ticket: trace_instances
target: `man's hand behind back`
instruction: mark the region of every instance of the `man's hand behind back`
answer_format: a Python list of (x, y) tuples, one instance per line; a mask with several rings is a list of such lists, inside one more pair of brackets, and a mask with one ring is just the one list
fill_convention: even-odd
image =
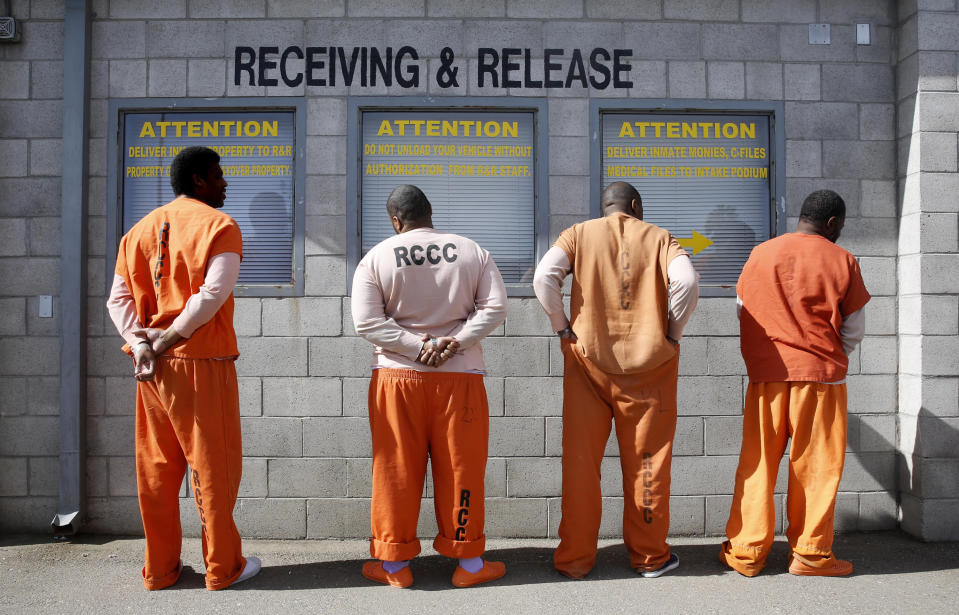
[(444, 337), (434, 338), (428, 334), (424, 334), (423, 339), (424, 342), (422, 350), (417, 358), (417, 362), (433, 367), (438, 367), (454, 356), (458, 350), (460, 345), (458, 341), (453, 337)]

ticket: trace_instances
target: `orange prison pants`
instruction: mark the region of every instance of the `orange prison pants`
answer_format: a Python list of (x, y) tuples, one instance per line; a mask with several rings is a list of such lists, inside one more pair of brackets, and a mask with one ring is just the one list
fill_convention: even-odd
[(761, 570), (774, 540), (775, 516), (773, 497), (779, 463), (790, 437), (789, 472), (786, 510), (788, 522), (787, 538), (793, 550), (800, 555), (830, 556), (833, 539), (834, 504), (844, 464), (847, 430), (846, 384), (825, 384), (809, 382), (749, 382), (744, 411), (742, 446), (735, 482), (734, 496), (726, 531), (730, 543), (725, 557), (735, 559), (742, 568)]
[(233, 360), (195, 360), (160, 357), (154, 381), (138, 382), (135, 426), (137, 489), (146, 542), (145, 563), (142, 573), (145, 587), (153, 591), (172, 585), (180, 575), (181, 532), (179, 502), (180, 487), (188, 464), (192, 470), (188, 478), (202, 525), (202, 545), (208, 590), (226, 588), (239, 577), (245, 565), (241, 552), (241, 540), (232, 517), (240, 483), (242, 458), (237, 379)]
[(439, 531), (432, 546), (442, 555), (459, 558), (479, 557), (485, 550), (484, 517), (484, 484), (488, 447), (488, 404), (482, 374), (423, 372), (401, 369), (375, 369), (372, 375), (369, 392), (369, 414), (372, 439), (373, 473), (371, 516), (372, 536), (370, 550), (372, 557), (389, 561), (409, 560), (420, 552), (417, 525), (428, 457), (432, 467), (435, 514)]
[(565, 359), (563, 417), (562, 480), (562, 517), (559, 529), (560, 543), (554, 554), (554, 565), (560, 572), (575, 578), (585, 576), (595, 564), (602, 508), (600, 478), (601, 464), (613, 420), (619, 445), (624, 497), (623, 535), (632, 565), (638, 571), (657, 569), (669, 559), (670, 549), (666, 541), (669, 525), (670, 470), (677, 411), (676, 397), (679, 355), (650, 371), (636, 374), (607, 374), (582, 357), (574, 344), (564, 340), (562, 346)]

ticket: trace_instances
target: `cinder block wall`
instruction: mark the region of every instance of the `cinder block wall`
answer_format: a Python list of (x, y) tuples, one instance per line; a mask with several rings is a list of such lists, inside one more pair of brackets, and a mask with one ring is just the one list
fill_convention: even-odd
[[(104, 313), (105, 236), (108, 100), (132, 97), (304, 96), (307, 100), (306, 297), (283, 299), (239, 298), (236, 315), (245, 461), (237, 518), (244, 536), (282, 538), (360, 537), (369, 535), (370, 447), (365, 405), (371, 347), (355, 335), (350, 319), (345, 260), (347, 105), (349, 95), (534, 96), (548, 99), (550, 237), (589, 215), (589, 97), (665, 98), (784, 101), (785, 111), (787, 215), (791, 230), (805, 194), (823, 186), (840, 192), (850, 208), (841, 244), (858, 256), (873, 300), (867, 308), (867, 337), (851, 359), (849, 445), (836, 515), (839, 530), (889, 529), (897, 524), (897, 276), (896, 9), (891, 2), (856, 1), (516, 0), (465, 3), (447, 0), (337, 0), (323, 3), (255, 0), (233, 9), (234, 18), (224, 19), (220, 1), (122, 2), (94, 1), (90, 153), (90, 291), (87, 467), (89, 530), (107, 533), (139, 533), (133, 455), (134, 385), (120, 343)], [(26, 39), (18, 46), (0, 47), (1, 179), (0, 240), (0, 368), (4, 399), (0, 419), (0, 524), (15, 529), (44, 530), (55, 509), (57, 436), (56, 322), (36, 320), (35, 295), (57, 292), (58, 190), (59, 89), (62, 29), (52, 2), (14, 2)], [(447, 44), (463, 59), (483, 46), (529, 48), (541, 58), (543, 48), (632, 48), (632, 91), (476, 89), (475, 58), (461, 67), (460, 88), (443, 90), (424, 78), (421, 89), (233, 86), (232, 53), (235, 45), (414, 45), (431, 73)], [(559, 520), (562, 362), (559, 348), (535, 299), (512, 298), (508, 321), (485, 342), (491, 419), (490, 460), (487, 475), (487, 520), (489, 536), (555, 536)], [(746, 385), (733, 298), (703, 298), (683, 340), (679, 387), (680, 410), (673, 468), (672, 532), (681, 534), (719, 534), (725, 529), (740, 441), (741, 405)], [(622, 493), (614, 440), (604, 464), (604, 534), (619, 534)], [(808, 23), (831, 23), (832, 45), (808, 45)], [(872, 23), (873, 45), (855, 45), (856, 22)], [(429, 484), (421, 515), (424, 536), (434, 531)], [(183, 518), (188, 531), (199, 531), (191, 498), (183, 497)], [(781, 470), (777, 511), (782, 509), (787, 474)]]

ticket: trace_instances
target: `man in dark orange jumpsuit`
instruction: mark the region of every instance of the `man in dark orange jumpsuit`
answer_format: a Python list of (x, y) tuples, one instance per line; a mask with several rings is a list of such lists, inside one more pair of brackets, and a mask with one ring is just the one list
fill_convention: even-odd
[(722, 546), (719, 560), (747, 577), (756, 576), (763, 568), (774, 538), (775, 515), (773, 497), (779, 462), (791, 437), (786, 514), (789, 522), (787, 537), (793, 550), (789, 573), (807, 576), (840, 576), (852, 573), (852, 563), (836, 559), (832, 553), (834, 505), (844, 463), (847, 424), (846, 387), (847, 356), (863, 337), (865, 326), (863, 308), (870, 298), (854, 256), (835, 244), (844, 225), (845, 203), (835, 192), (824, 190), (811, 193), (804, 201), (796, 231), (756, 245), (743, 269), (736, 289), (740, 304), (741, 349), (749, 377), (744, 413), (742, 446), (730, 516), (726, 528), (728, 539)]
[(237, 280), (242, 252), (241, 232), (233, 218), (216, 210), (223, 206), (226, 185), (217, 153), (207, 148), (192, 147), (184, 149), (171, 164), (171, 183), (177, 199), (147, 214), (121, 239), (108, 310), (117, 328), (128, 344), (123, 349), (134, 357), (137, 392), (135, 432), (137, 489), (146, 542), (145, 565), (142, 571), (144, 586), (151, 591), (173, 585), (181, 575), (181, 534), (178, 494), (188, 463), (192, 471), (188, 479), (202, 523), (202, 540), (207, 589), (218, 590), (254, 576), (261, 567), (257, 557), (244, 558), (233, 514), (240, 481), (242, 457), (237, 380), (234, 363), (238, 353), (233, 323), (233, 288)]
[[(613, 421), (619, 445), (624, 495), (623, 534), (633, 568), (644, 577), (657, 577), (679, 565), (666, 540), (669, 524), (670, 469), (677, 411), (678, 341), (698, 299), (698, 277), (687, 254), (667, 231), (643, 221), (641, 196), (631, 184), (617, 181), (606, 188), (601, 199), (604, 217), (572, 226), (564, 231), (536, 268), (533, 287), (561, 341), (565, 361), (563, 413), (562, 490), (562, 518), (559, 529), (560, 543), (553, 557), (556, 570), (574, 579), (586, 576), (595, 564), (601, 515), (600, 466)], [(572, 271), (571, 317), (567, 321), (560, 291), (562, 280)]]

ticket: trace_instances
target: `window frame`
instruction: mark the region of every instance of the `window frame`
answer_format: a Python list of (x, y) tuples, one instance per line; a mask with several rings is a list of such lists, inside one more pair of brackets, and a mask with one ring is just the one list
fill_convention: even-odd
[[(536, 175), (533, 187), (534, 268), (549, 248), (549, 179), (548, 152), (549, 148), (548, 105), (547, 99), (514, 97), (466, 97), (446, 98), (354, 96), (348, 99), (346, 231), (347, 239), (347, 297), (351, 294), (353, 275), (361, 258), (362, 238), (361, 192), (362, 186), (362, 121), (364, 112), (466, 110), (532, 112), (534, 136), (533, 142), (535, 159), (533, 163)], [(534, 297), (532, 282), (506, 284), (508, 297)]]
[(210, 112), (232, 112), (247, 111), (270, 112), (294, 112), (293, 238), (292, 281), (288, 283), (268, 284), (237, 284), (234, 290), (235, 297), (298, 297), (304, 295), (305, 243), (306, 116), (307, 110), (306, 100), (301, 97), (252, 98), (248, 97), (208, 99), (196, 98), (155, 98), (113, 99), (109, 100), (109, 129), (107, 141), (106, 270), (105, 282), (107, 294), (112, 283), (119, 242), (123, 235), (123, 197), (122, 184), (123, 178), (124, 116), (129, 113)]
[[(719, 101), (699, 99), (644, 99), (638, 100), (590, 99), (590, 132), (592, 136), (590, 144), (590, 218), (601, 217), (600, 199), (602, 187), (602, 123), (604, 115), (628, 114), (639, 113), (735, 115), (767, 115), (770, 119), (769, 129), (770, 151), (770, 229), (770, 239), (786, 232), (785, 173), (786, 164), (785, 151), (784, 103), (780, 101)], [(723, 297), (736, 296), (736, 279), (720, 285), (700, 286), (700, 297)]]

